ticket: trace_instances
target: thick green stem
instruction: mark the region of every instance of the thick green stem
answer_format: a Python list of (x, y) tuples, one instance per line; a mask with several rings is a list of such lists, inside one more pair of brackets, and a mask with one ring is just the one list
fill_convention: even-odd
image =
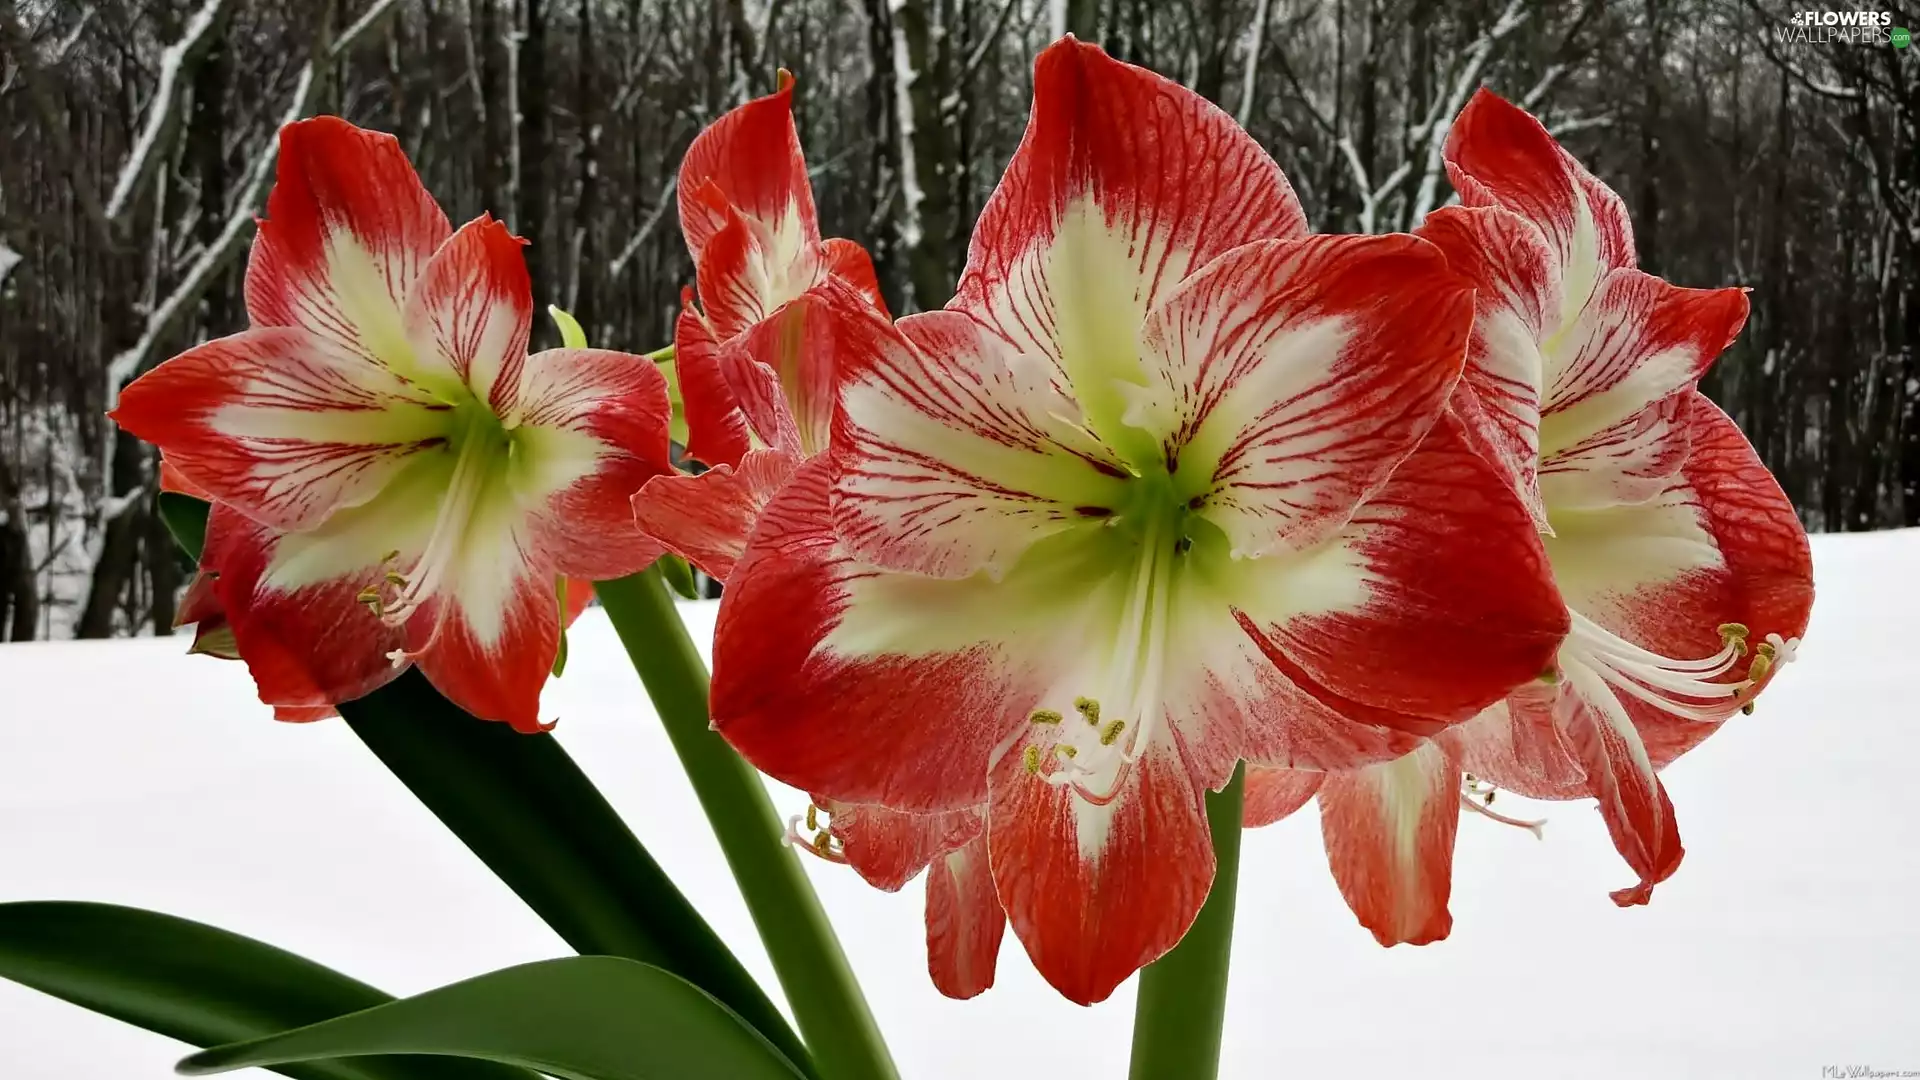
[(709, 725), (707, 671), (656, 569), (595, 587), (676, 749), (743, 894), (822, 1080), (898, 1080), (896, 1070), (834, 933), (793, 849), (782, 841), (786, 831), (757, 773)]
[(1205, 798), (1217, 865), (1212, 888), (1191, 929), (1175, 948), (1140, 973), (1129, 1080), (1212, 1080), (1217, 1075), (1229, 972), (1241, 841), (1244, 771), (1241, 765), (1226, 788)]

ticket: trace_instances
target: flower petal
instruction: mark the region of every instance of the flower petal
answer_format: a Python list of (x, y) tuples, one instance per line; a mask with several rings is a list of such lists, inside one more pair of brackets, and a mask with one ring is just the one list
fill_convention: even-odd
[(172, 463), (162, 457), (159, 465), (158, 478), (160, 491), (188, 495), (209, 502), (213, 502), (213, 495), (183, 475)]
[(1558, 329), (1562, 306), (1557, 256), (1536, 226), (1503, 208), (1454, 206), (1432, 211), (1415, 233), (1442, 249), (1451, 268), (1477, 289), (1473, 333), (1462, 378), (1451, 400), (1473, 447), (1504, 473), (1528, 505), (1538, 525), (1546, 522), (1536, 480), (1543, 367), (1538, 345)]
[(1563, 309), (1550, 326), (1565, 326), (1585, 305), (1600, 281), (1611, 271), (1635, 266), (1632, 230), (1622, 200), (1562, 148), (1533, 116), (1483, 88), (1476, 93), (1450, 127), (1444, 151), (1449, 174), (1466, 207), (1502, 206), (1538, 227), (1556, 254)]
[(836, 368), (857, 358), (894, 335), (885, 315), (865, 303), (848, 285), (829, 282), (797, 298), (744, 333), (735, 346), (721, 350), (720, 364), (755, 433), (767, 444), (810, 456), (825, 451), (831, 436), (835, 408)]
[(562, 574), (606, 581), (642, 570), (659, 556), (660, 546), (635, 526), (630, 500), (651, 478), (671, 472), (667, 426), (672, 416), (664, 377), (653, 362), (641, 356), (596, 349), (554, 349), (528, 356), (509, 428), (516, 454), (507, 479), (530, 524), (529, 538), (545, 566)]
[(1538, 487), (1548, 507), (1558, 514), (1649, 502), (1662, 494), (1672, 483), (1689, 453), (1689, 394), (1680, 393), (1663, 398), (1623, 420), (1557, 452), (1539, 464)]
[(947, 997), (968, 1000), (993, 986), (998, 953), (1007, 921), (998, 897), (990, 869), (987, 837), (984, 830), (965, 846), (935, 858), (929, 868), (926, 903), (926, 923), (929, 973), (937, 989)]
[(1672, 804), (1638, 733), (1612, 688), (1596, 673), (1581, 663), (1563, 664), (1566, 687), (1560, 699), (1562, 731), (1587, 772), (1589, 784), (1616, 848), (1640, 878), (1639, 883), (1610, 893), (1615, 903), (1623, 907), (1648, 903), (1653, 887), (1673, 874), (1684, 855)]
[(1582, 798), (1589, 794), (1585, 767), (1575, 755), (1556, 719), (1556, 704), (1562, 691), (1557, 685), (1536, 681), (1516, 689), (1506, 700), (1495, 704), (1468, 722), (1449, 729), (1438, 739), (1457, 755), (1464, 771), (1502, 788), (1530, 798), (1562, 800)]
[(1599, 283), (1590, 301), (1558, 338), (1543, 345), (1545, 393), (1540, 432), (1540, 451), (1543, 462), (1628, 418), (1678, 390), (1690, 388), (1740, 332), (1749, 309), (1743, 288), (1705, 290), (1680, 288), (1643, 272), (1630, 269), (1611, 272)]
[[(1015, 697), (1012, 677), (986, 642), (956, 627), (956, 637), (974, 637), (971, 647), (903, 651), (910, 625), (870, 625), (863, 642), (847, 640), (849, 617), (884, 621), (915, 612), (909, 605), (855, 602), (854, 592), (882, 575), (851, 560), (835, 537), (828, 503), (832, 461), (824, 456), (805, 463), (763, 512), (748, 547), (728, 581), (716, 627), (711, 708), (714, 726), (755, 766), (785, 783), (841, 801), (882, 804), (901, 810), (935, 811), (970, 808), (985, 802), (987, 765), (992, 751), (1024, 723), (1031, 696)], [(920, 605), (917, 613), (935, 622), (961, 621), (959, 616)]]
[(504, 224), (484, 214), (462, 226), (431, 258), (407, 297), (403, 321), (420, 370), (435, 376), (429, 384), (447, 382), (469, 390), (497, 414), (510, 413), (524, 366), (532, 316), (531, 282), (521, 249), (527, 241), (513, 235)]
[(888, 311), (871, 257), (865, 248), (855, 241), (839, 238), (829, 238), (822, 241), (820, 258), (827, 272), (853, 288), (867, 302), (883, 315), (887, 315)]
[(402, 375), (411, 374), (411, 355), (400, 316), (409, 291), (434, 253), (452, 232), (448, 219), (425, 189), (394, 136), (360, 129), (335, 117), (318, 117), (286, 125), (280, 131), (276, 179), (252, 251), (245, 282), (246, 306), (254, 327), (301, 327), (368, 361), (393, 365)]
[(1246, 771), (1243, 816), (1243, 825), (1248, 828), (1265, 826), (1286, 818), (1306, 805), (1320, 790), (1328, 774), (1317, 771), (1249, 765)]
[(675, 328), (675, 366), (688, 427), (687, 455), (708, 465), (737, 465), (752, 446), (749, 424), (721, 366), (718, 343), (702, 317), (690, 307), (680, 313)]
[(981, 811), (970, 809), (930, 814), (905, 813), (879, 806), (830, 802), (830, 833), (840, 842), (847, 863), (870, 884), (887, 892), (897, 891), (923, 869), (947, 853), (954, 852), (983, 835), (984, 821)]
[(1228, 535), (1236, 558), (1312, 547), (1341, 529), (1361, 501), (1413, 450), (1443, 409), (1460, 371), (1472, 321), (1473, 295), (1432, 244), (1403, 236), (1321, 236), (1243, 245), (1186, 280), (1148, 318), (1141, 335), (1149, 375), (1126, 422), (1159, 427), (1160, 453), (1196, 510)]
[(682, 160), (677, 187), (681, 224), (693, 262), (698, 265), (709, 242), (725, 223), (716, 206), (733, 206), (742, 216), (760, 222), (773, 235), (790, 231), (812, 244), (820, 240), (813, 198), (792, 114), (792, 87), (790, 83), (776, 91), (731, 110), (695, 137)]
[(1332, 874), (1353, 912), (1383, 946), (1405, 943), (1420, 945), (1444, 939), (1453, 925), (1448, 907), (1455, 835), (1458, 821), (1461, 777), (1459, 766), (1439, 743), (1430, 743), (1400, 759), (1351, 772), (1329, 775), (1319, 794), (1322, 828)]
[(745, 549), (757, 517), (799, 464), (792, 455), (776, 450), (749, 451), (737, 469), (723, 464), (696, 475), (665, 473), (654, 477), (631, 499), (637, 528), (676, 554), (687, 559), (718, 581), (726, 581)]
[(432, 407), (416, 387), (315, 335), (297, 328), (256, 329), (208, 342), (164, 362), (123, 389), (112, 417), (125, 430), (160, 447), (173, 469), (188, 482), (270, 526), (290, 530), (309, 529), (340, 508), (363, 504), (390, 483), (415, 455), (441, 442), (450, 428), (450, 412)]
[(1354, 721), (1427, 735), (1470, 718), (1548, 667), (1570, 623), (1529, 517), (1500, 474), (1469, 448), (1454, 417), (1446, 417), (1334, 539), (1299, 558), (1238, 561), (1230, 594), (1239, 596), (1240, 619), (1285, 676), (1329, 707)]
[(989, 848), (996, 887), (1014, 930), (1041, 975), (1068, 999), (1083, 1005), (1105, 1000), (1123, 980), (1173, 947), (1190, 927), (1212, 884), (1215, 866), (1203, 803), (1174, 737), (1160, 738), (1144, 749), (1109, 802), (1098, 806), (1068, 787), (1029, 773), (1023, 761), (1030, 730), (997, 758), (990, 780)]
[(1075, 390), (1098, 429), (1125, 408), (1108, 383), (1116, 375), (1139, 381), (1134, 334), (1148, 312), (1189, 273), (1230, 249), (1252, 240), (1299, 237), (1307, 231), (1301, 207), (1277, 165), (1230, 117), (1200, 96), (1148, 70), (1118, 62), (1095, 46), (1066, 38), (1043, 51), (1035, 61), (1033, 106), (1028, 128), (996, 190), (981, 211), (955, 298), (948, 307), (972, 313), (1029, 358), (1050, 359)]
[(1077, 508), (1117, 505), (1125, 471), (1106, 449), (1072, 423), (1072, 406), (1046, 372), (1026, 365), (982, 325), (959, 312), (931, 312), (901, 319), (897, 335), (880, 318), (840, 320), (840, 404), (833, 441), (840, 470), (835, 486), (834, 521), (850, 552), (876, 566), (943, 577), (962, 578), (979, 569), (1001, 574), (1035, 541), (1089, 520)]

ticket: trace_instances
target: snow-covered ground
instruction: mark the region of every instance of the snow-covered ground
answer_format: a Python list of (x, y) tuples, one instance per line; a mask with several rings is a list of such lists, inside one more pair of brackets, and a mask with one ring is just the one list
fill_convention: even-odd
[[(1460, 829), (1452, 940), (1424, 948), (1379, 949), (1344, 908), (1326, 871), (1311, 810), (1247, 839), (1224, 1069), (1225, 1077), (1710, 1078), (1817, 1080), (1859, 1066), (1920, 1076), (1920, 706), (1913, 647), (1920, 638), (1920, 531), (1816, 538), (1818, 600), (1805, 647), (1758, 707), (1667, 773), (1689, 855), (1647, 909), (1616, 910), (1605, 893), (1630, 881), (1589, 804), (1551, 804), (1544, 841), (1469, 815)], [(254, 702), (240, 666), (183, 654), (180, 639), (0, 647), (0, 899), (85, 898), (158, 908), (260, 937), (404, 995), (519, 961), (564, 954), (564, 947), (337, 724), (279, 726)], [(816, 863), (812, 869), (907, 1080), (1124, 1076), (1133, 992), (1126, 986), (1106, 1005), (1081, 1010), (1050, 994), (1008, 935), (996, 989), (970, 1003), (940, 999), (922, 971), (921, 886), (881, 895), (838, 867)], [(664, 864), (769, 987), (773, 977), (686, 783), (604, 619), (593, 611), (574, 632), (568, 674), (548, 692), (560, 737)], [(184, 1048), (8, 983), (0, 983), (0, 1075), (13, 1080), (160, 1080)], [(711, 632), (710, 604), (686, 610), (697, 633)], [(799, 794), (778, 789), (783, 810), (803, 808)]]

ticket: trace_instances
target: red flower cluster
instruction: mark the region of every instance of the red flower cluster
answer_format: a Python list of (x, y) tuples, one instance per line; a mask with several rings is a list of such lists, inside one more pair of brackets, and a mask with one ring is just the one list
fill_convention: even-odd
[(1276, 821), (1317, 795), (1334, 879), (1383, 944), (1444, 938), (1457, 814), (1488, 782), (1539, 798), (1595, 798), (1638, 881), (1615, 899), (1640, 904), (1681, 858), (1673, 811), (1655, 773), (1752, 700), (1796, 648), (1812, 598), (1805, 533), (1747, 442), (1694, 385), (1746, 318), (1742, 291), (1680, 289), (1637, 269), (1621, 202), (1520, 110), (1483, 92), (1454, 123), (1446, 160), (1462, 205), (1434, 212), (1416, 235), (1315, 236), (1278, 165), (1223, 112), (1176, 84), (1067, 39), (1037, 59), (1030, 127), (978, 222), (957, 295), (944, 309), (891, 319), (864, 250), (821, 235), (790, 109), (791, 85), (729, 113), (693, 142), (680, 174), (680, 213), (699, 288), (676, 324), (676, 364), (697, 476), (667, 466), (667, 394), (647, 359), (587, 349), (525, 354), (531, 301), (517, 241), (485, 217), (452, 233), (391, 140), (323, 119), (286, 130), (279, 179), (247, 278), (252, 330), (185, 352), (130, 387), (115, 415), (218, 504), (192, 607), (210, 648), (243, 656), (268, 702), (301, 717), (370, 690), (410, 660), (470, 712), (531, 728), (561, 623), (555, 579), (625, 575), (671, 549), (727, 582), (715, 643), (713, 723), (759, 769), (815, 795), (812, 846), (892, 890), (926, 868), (929, 968), (943, 992), (965, 997), (987, 988), (1007, 924), (1050, 983), (1075, 1002), (1096, 1002), (1182, 938), (1211, 887), (1215, 866), (1203, 800), (1246, 762), (1249, 824)]

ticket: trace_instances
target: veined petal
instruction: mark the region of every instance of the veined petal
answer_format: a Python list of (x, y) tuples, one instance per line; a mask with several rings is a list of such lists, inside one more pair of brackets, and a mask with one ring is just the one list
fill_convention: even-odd
[[(791, 437), (800, 456), (811, 456), (825, 450), (831, 437), (835, 407), (836, 369), (875, 348), (874, 343), (894, 336), (885, 316), (843, 283), (829, 282), (797, 298), (751, 328), (738, 340), (738, 347), (722, 350), (721, 365), (755, 432), (767, 445), (780, 446)], [(776, 376), (770, 385), (761, 372), (741, 369), (745, 364), (757, 365)]]
[(871, 257), (867, 250), (855, 241), (839, 238), (829, 238), (822, 241), (820, 255), (825, 270), (854, 289), (857, 293), (883, 315), (887, 315), (888, 311)]
[(971, 313), (1028, 358), (1051, 360), (1102, 432), (1126, 407), (1111, 382), (1117, 377), (1140, 382), (1136, 334), (1147, 313), (1189, 273), (1228, 250), (1253, 240), (1297, 238), (1308, 231), (1299, 203), (1277, 165), (1229, 116), (1197, 94), (1145, 69), (1117, 62), (1095, 46), (1068, 39), (1046, 48), (1035, 61), (1033, 106), (1028, 128), (996, 190), (982, 209), (956, 296), (948, 307)]
[(680, 313), (675, 327), (675, 365), (688, 427), (687, 455), (708, 465), (737, 465), (753, 444), (748, 422), (720, 364), (719, 345), (709, 326), (690, 306)]
[(631, 499), (637, 528), (672, 552), (688, 560), (717, 580), (726, 581), (743, 553), (758, 516), (799, 464), (792, 455), (776, 450), (751, 450), (736, 468), (723, 464), (696, 475), (664, 473), (654, 477)]
[(1610, 272), (1598, 285), (1588, 303), (1562, 333), (1541, 346), (1545, 362), (1545, 392), (1539, 447), (1543, 461), (1622, 421), (1672, 393), (1691, 387), (1740, 331), (1749, 309), (1743, 288), (1705, 290), (1681, 288), (1634, 269)]
[(1234, 558), (1310, 548), (1344, 527), (1357, 505), (1415, 448), (1442, 410), (1461, 369), (1472, 320), (1472, 294), (1435, 247), (1411, 236), (1322, 236), (1249, 244), (1221, 257), (1184, 282), (1148, 318), (1141, 337), (1149, 371), (1147, 385), (1134, 397), (1129, 424), (1159, 428), (1160, 453), (1182, 494), (1194, 491), (1189, 505), (1227, 534)]
[(1453, 925), (1448, 907), (1454, 843), (1460, 807), (1461, 769), (1440, 744), (1431, 742), (1400, 759), (1350, 772), (1329, 775), (1319, 793), (1321, 822), (1332, 873), (1351, 909), (1381, 945), (1425, 944), (1445, 938)]
[(1334, 711), (1359, 722), (1430, 736), (1447, 724), (1463, 722), (1549, 667), (1569, 621), (1530, 519), (1499, 473), (1469, 448), (1454, 418), (1447, 416), (1335, 538), (1298, 558), (1237, 561), (1221, 588), (1237, 599), (1240, 619), (1285, 676)]
[(1538, 488), (1555, 514), (1642, 503), (1657, 497), (1670, 486), (1689, 454), (1689, 393), (1676, 393), (1661, 399), (1625, 419), (1541, 460), (1538, 472)]
[(1640, 879), (1637, 885), (1613, 891), (1610, 896), (1621, 907), (1646, 904), (1654, 886), (1676, 871), (1684, 853), (1672, 804), (1637, 731), (1612, 688), (1587, 666), (1571, 661), (1562, 665), (1566, 686), (1560, 698), (1561, 725), (1570, 746), (1587, 771), (1590, 792), (1596, 799), (1614, 844)]
[(1437, 738), (1458, 756), (1463, 771), (1528, 798), (1559, 800), (1577, 799), (1589, 795), (1585, 765), (1576, 757), (1556, 717), (1556, 705), (1562, 690), (1558, 685), (1537, 681), (1518, 687), (1506, 700), (1495, 704), (1466, 723), (1449, 729)]
[(1286, 818), (1305, 806), (1321, 789), (1328, 774), (1317, 771), (1250, 765), (1246, 769), (1243, 814), (1243, 825), (1248, 828), (1265, 826)]
[(159, 487), (161, 491), (188, 495), (209, 502), (214, 501), (212, 494), (186, 477), (173, 464), (162, 457), (159, 464), (158, 473)]
[(245, 281), (246, 305), (254, 327), (300, 327), (370, 361), (393, 366), (401, 375), (412, 375), (412, 358), (401, 316), (407, 296), (432, 255), (453, 232), (447, 218), (424, 188), (394, 136), (360, 129), (335, 117), (318, 117), (286, 125), (280, 131), (276, 180), (253, 246)]
[(430, 259), (407, 298), (403, 320), (421, 372), (433, 384), (448, 382), (468, 390), (497, 414), (510, 413), (525, 362), (532, 317), (531, 283), (521, 249), (527, 241), (513, 235), (504, 224), (484, 214), (462, 226)]
[(268, 525), (287, 530), (309, 529), (337, 510), (366, 502), (393, 480), (415, 455), (439, 445), (451, 428), (451, 414), (391, 372), (316, 335), (294, 328), (255, 329), (207, 342), (161, 364), (125, 388), (111, 417), (127, 431), (160, 447), (171, 467), (193, 485)]
[(1558, 329), (1563, 307), (1557, 255), (1537, 227), (1518, 215), (1497, 206), (1443, 208), (1430, 213), (1415, 233), (1439, 247), (1453, 270), (1471, 282), (1476, 291), (1473, 332), (1461, 381), (1450, 402), (1462, 419), (1470, 444), (1506, 475), (1540, 525), (1546, 522), (1536, 481), (1543, 368), (1538, 345)]
[(1556, 254), (1562, 307), (1552, 326), (1564, 326), (1585, 306), (1601, 280), (1612, 271), (1636, 265), (1631, 226), (1622, 200), (1561, 147), (1533, 116), (1483, 88), (1476, 93), (1450, 127), (1444, 152), (1449, 174), (1466, 207), (1502, 206), (1538, 227)]
[(841, 319), (840, 404), (833, 441), (840, 469), (834, 492), (835, 523), (850, 552), (877, 566), (937, 576), (962, 578), (979, 569), (1001, 574), (1035, 541), (1090, 520), (1078, 509), (1115, 506), (1126, 472), (1108, 450), (1075, 424), (1077, 409), (1043, 366), (1027, 365), (982, 325), (960, 312), (931, 312), (901, 319), (897, 335), (880, 319)]
[(983, 831), (963, 847), (934, 858), (927, 874), (926, 918), (929, 973), (937, 989), (947, 997), (963, 1000), (976, 996), (993, 985), (998, 953), (1007, 921), (996, 892), (990, 867), (987, 834)]
[(977, 808), (921, 815), (891, 810), (881, 806), (830, 802), (829, 831), (840, 843), (846, 862), (870, 884), (887, 892), (897, 891), (925, 867), (983, 835), (984, 817)]
[(1037, 738), (1031, 725), (995, 762), (990, 782), (989, 849), (997, 891), (1013, 928), (1041, 975), (1068, 999), (1083, 1005), (1105, 1000), (1123, 980), (1170, 949), (1187, 931), (1212, 885), (1215, 863), (1200, 791), (1192, 782), (1175, 734), (1169, 732), (1145, 748), (1109, 801), (1099, 805), (1028, 771), (1026, 748)]
[(810, 244), (819, 242), (817, 219), (809, 180), (792, 115), (792, 87), (790, 83), (776, 91), (731, 110), (695, 137), (682, 160), (677, 188), (682, 229), (694, 264), (699, 265), (708, 242), (725, 223), (715, 205), (733, 206), (742, 215), (760, 222), (774, 235), (790, 232)]
[(667, 429), (671, 413), (664, 376), (646, 357), (597, 349), (554, 349), (527, 358), (508, 432), (516, 455), (509, 465), (508, 482), (529, 526), (528, 538), (545, 566), (563, 574), (604, 581), (642, 570), (659, 556), (660, 546), (635, 527), (630, 499), (651, 479), (671, 472)]
[[(979, 615), (931, 606), (856, 600), (855, 589), (871, 589), (883, 575), (850, 559), (835, 536), (828, 504), (832, 462), (824, 456), (805, 463), (762, 513), (748, 547), (729, 579), (716, 627), (711, 709), (714, 725), (752, 764), (788, 784), (838, 800), (926, 812), (976, 807), (986, 800), (988, 758), (1025, 720), (1035, 694), (1022, 692), (990, 641), (964, 622)], [(907, 649), (904, 637), (919, 631), (906, 619), (916, 613), (930, 627), (950, 626), (956, 647)], [(854, 637), (849, 619), (866, 620), (866, 628)]]
[(760, 224), (729, 205), (722, 216), (725, 223), (706, 243), (695, 270), (701, 306), (721, 342), (737, 337), (821, 281), (820, 245), (793, 234), (769, 235)]

